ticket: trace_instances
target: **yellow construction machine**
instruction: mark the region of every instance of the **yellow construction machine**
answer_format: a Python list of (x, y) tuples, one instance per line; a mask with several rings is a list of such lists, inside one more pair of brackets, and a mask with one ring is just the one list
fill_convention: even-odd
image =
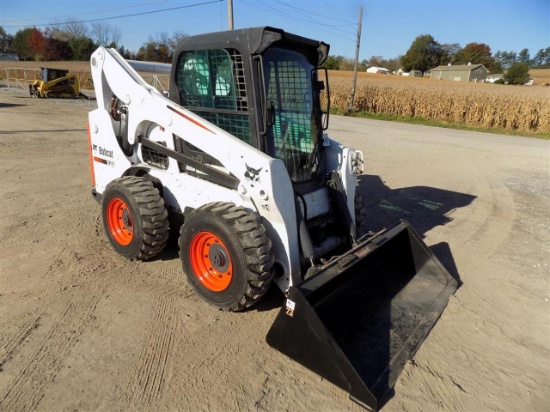
[(31, 96), (51, 98), (68, 98), (87, 97), (81, 92), (79, 79), (77, 75), (66, 70), (41, 67), (41, 80), (36, 80), (31, 84), (29, 84), (29, 91)]

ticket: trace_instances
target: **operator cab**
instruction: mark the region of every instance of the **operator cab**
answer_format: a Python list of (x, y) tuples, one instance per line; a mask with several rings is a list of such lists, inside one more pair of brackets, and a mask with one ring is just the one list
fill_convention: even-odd
[[(325, 70), (317, 67), (327, 59), (329, 48), (327, 44), (287, 33), (278, 29), (263, 27), (193, 36), (181, 40), (176, 51), (172, 68), (170, 96), (174, 101), (221, 128), (267, 154), (284, 162), (293, 183), (298, 184), (309, 182), (318, 187), (320, 182), (312, 182), (325, 177), (325, 171), (322, 165), (323, 130), (328, 126), (328, 77)], [(182, 141), (181, 150), (202, 162), (216, 164), (216, 160), (191, 145)], [(327, 111), (321, 110), (322, 90), (326, 90)], [(324, 74), (325, 81), (318, 81), (320, 71)]]

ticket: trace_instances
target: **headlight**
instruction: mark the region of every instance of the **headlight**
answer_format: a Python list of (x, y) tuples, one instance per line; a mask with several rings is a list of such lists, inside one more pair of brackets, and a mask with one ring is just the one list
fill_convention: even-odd
[(360, 151), (351, 151), (350, 154), (350, 162), (351, 162), (350, 166), (352, 174), (357, 175), (359, 175), (363, 173), (363, 163), (364, 165), (363, 157), (363, 153)]

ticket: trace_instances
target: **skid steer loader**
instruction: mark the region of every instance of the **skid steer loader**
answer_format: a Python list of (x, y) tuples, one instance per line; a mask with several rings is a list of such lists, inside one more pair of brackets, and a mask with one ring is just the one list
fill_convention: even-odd
[(274, 282), (288, 297), (267, 336), (267, 343), (350, 393), (352, 399), (371, 411), (379, 408), (407, 360), (411, 358), (441, 314), (457, 284), (406, 220), (378, 233), (365, 232), (366, 219), (361, 198), (356, 192), (357, 176), (363, 172), (363, 153), (343, 146), (327, 136), (328, 105), (320, 102), (330, 102), (327, 71), (320, 66), (328, 56), (329, 45), (272, 28), (267, 27), (191, 36), (180, 41), (171, 67), (169, 99), (147, 84), (114, 49), (98, 48), (90, 59), (98, 106), (89, 116), (89, 148), (94, 197), (100, 202), (106, 235), (115, 250), (128, 259), (144, 261), (160, 253), (168, 242), (170, 226), (179, 226), (179, 255), (189, 283), (207, 302), (225, 310), (240, 311), (253, 306)]
[(49, 68), (41, 67), (41, 79), (29, 84), (29, 92), (31, 97), (52, 98), (69, 98), (86, 97), (81, 91), (79, 78), (76, 74), (71, 73), (67, 70)]

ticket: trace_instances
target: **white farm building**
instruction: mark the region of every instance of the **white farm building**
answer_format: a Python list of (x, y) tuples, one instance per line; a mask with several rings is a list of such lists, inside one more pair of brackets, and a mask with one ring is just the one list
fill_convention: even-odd
[(376, 67), (374, 66), (369, 68), (365, 71), (368, 73), (389, 74), (390, 74), (390, 71), (388, 69), (380, 67)]

